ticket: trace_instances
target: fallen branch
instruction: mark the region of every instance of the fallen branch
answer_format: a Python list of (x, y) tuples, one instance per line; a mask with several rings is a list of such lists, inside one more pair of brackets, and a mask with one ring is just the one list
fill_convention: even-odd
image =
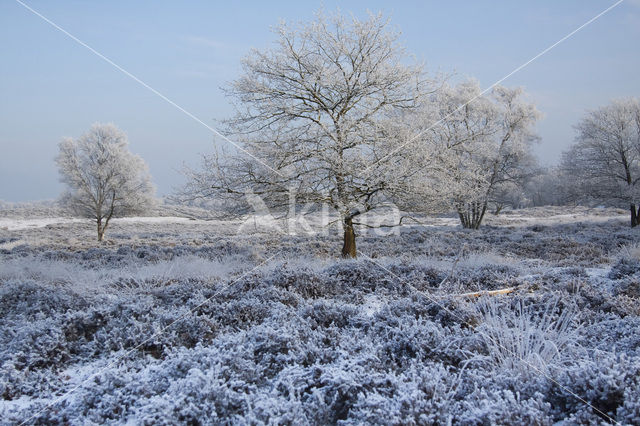
[(508, 294), (513, 292), (519, 288), (519, 286), (514, 286), (516, 287), (512, 287), (495, 290), (489, 291), (483, 291), (467, 293), (460, 294), (451, 296), (455, 297), (471, 297), (492, 296), (497, 295)]

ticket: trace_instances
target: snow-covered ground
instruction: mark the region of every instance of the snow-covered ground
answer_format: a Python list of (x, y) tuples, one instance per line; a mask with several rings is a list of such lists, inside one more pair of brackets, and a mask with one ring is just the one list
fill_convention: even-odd
[(10, 231), (15, 231), (33, 228), (40, 228), (52, 225), (82, 222), (87, 222), (87, 219), (82, 219), (59, 217), (51, 217), (47, 218), (0, 218), (0, 230), (2, 229)]
[[(74, 223), (94, 224), (90, 219), (83, 219), (63, 217), (26, 218), (25, 218), (0, 218), (0, 229), (11, 231), (16, 231), (33, 228), (41, 228), (53, 225), (60, 225)], [(162, 217), (137, 217), (115, 218), (111, 220), (111, 225), (124, 224), (176, 224), (188, 222), (194, 220), (189, 218), (181, 217), (164, 216)]]
[[(265, 218), (218, 221), (192, 210), (182, 218), (175, 209), (161, 217), (116, 219), (109, 227), (105, 243), (96, 243), (93, 223), (66, 217), (52, 207), (34, 212), (16, 207), (0, 215), (0, 424), (99, 423), (165, 424), (190, 423), (245, 424), (595, 424), (606, 422), (640, 424), (640, 235), (629, 227), (623, 210), (575, 208), (525, 209), (487, 217), (486, 227), (474, 232), (460, 228), (454, 217), (419, 218), (421, 223), (384, 233), (362, 232), (358, 239), (359, 259), (339, 260), (340, 232), (335, 226), (318, 230), (319, 218), (309, 217), (314, 233), (287, 234), (287, 221)], [(460, 295), (515, 287), (509, 294), (478, 297)]]

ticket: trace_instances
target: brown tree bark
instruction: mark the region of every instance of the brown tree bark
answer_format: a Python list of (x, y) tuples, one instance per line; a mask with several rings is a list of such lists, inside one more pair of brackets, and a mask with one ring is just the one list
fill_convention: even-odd
[(639, 206), (638, 210), (634, 204), (630, 204), (630, 208), (631, 218), (630, 223), (631, 227), (636, 227), (639, 223), (639, 212), (640, 208)]
[(344, 234), (344, 238), (342, 252), (342, 258), (356, 258), (356, 246), (355, 233), (351, 217), (343, 221)]
[(103, 241), (104, 232), (104, 228), (102, 226), (102, 221), (103, 220), (99, 219), (97, 221), (97, 238), (99, 242)]

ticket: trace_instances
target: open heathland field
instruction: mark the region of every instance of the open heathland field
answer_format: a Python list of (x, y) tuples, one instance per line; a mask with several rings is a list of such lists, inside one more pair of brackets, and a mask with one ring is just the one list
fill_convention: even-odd
[(598, 424), (606, 421), (640, 425), (640, 233), (628, 227), (627, 212), (614, 209), (540, 208), (511, 211), (487, 218), (486, 225), (476, 231), (461, 228), (453, 217), (424, 218), (421, 224), (358, 235), (358, 259), (340, 259), (340, 231), (285, 235), (277, 222), (207, 220), (172, 210), (159, 217), (115, 219), (101, 244), (95, 241), (94, 223), (63, 217), (55, 208), (29, 209), (16, 207), (0, 210), (0, 420), (3, 424), (98, 423), (174, 424), (178, 423), (259, 424)]

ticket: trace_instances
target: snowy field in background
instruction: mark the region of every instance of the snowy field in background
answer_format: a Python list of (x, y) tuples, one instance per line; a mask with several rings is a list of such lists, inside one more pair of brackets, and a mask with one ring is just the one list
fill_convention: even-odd
[[(83, 219), (59, 217), (43, 218), (24, 218), (0, 218), (0, 229), (4, 229), (10, 231), (15, 231), (33, 228), (42, 228), (51, 225), (57, 225), (75, 223), (88, 223), (93, 224), (93, 221), (89, 219)], [(192, 219), (181, 217), (129, 217), (125, 218), (113, 218), (110, 225), (121, 223), (145, 223), (152, 224), (183, 223)]]
[[(0, 424), (30, 423), (243, 424), (533, 424), (640, 423), (640, 310), (640, 237), (623, 210), (555, 207), (518, 210), (487, 216), (486, 226), (476, 232), (460, 228), (455, 217), (419, 217), (420, 223), (384, 233), (362, 232), (357, 238), (359, 259), (340, 260), (341, 234), (335, 225), (320, 230), (318, 215), (306, 218), (318, 233), (287, 235), (287, 222), (266, 217), (214, 221), (205, 210), (172, 208), (157, 212), (162, 216), (113, 220), (102, 244), (97, 244), (93, 222), (68, 218), (53, 206), (0, 208)], [(500, 296), (464, 297), (464, 293), (516, 289)]]

